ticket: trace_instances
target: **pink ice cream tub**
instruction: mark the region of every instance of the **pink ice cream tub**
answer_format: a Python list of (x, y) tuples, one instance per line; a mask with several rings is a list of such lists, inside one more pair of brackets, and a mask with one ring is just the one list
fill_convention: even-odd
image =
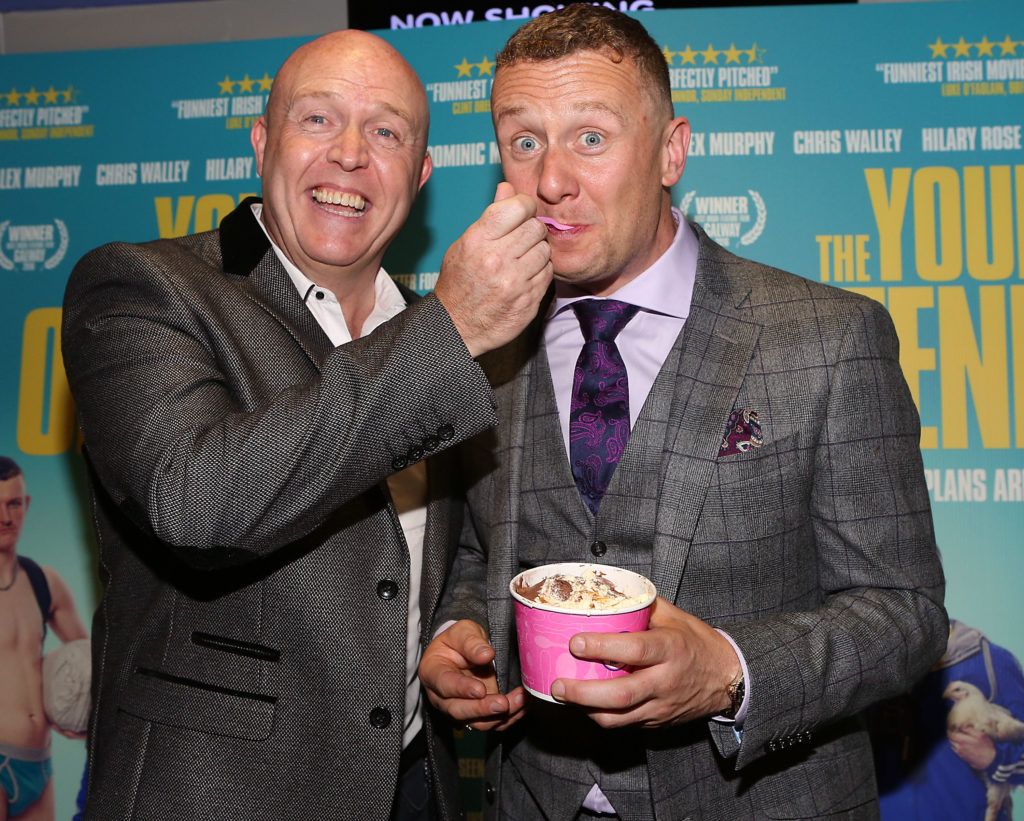
[[(627, 675), (631, 669), (612, 664), (578, 659), (569, 651), (569, 641), (573, 635), (582, 632), (639, 632), (647, 629), (656, 592), (654, 584), (643, 576), (617, 567), (587, 563), (561, 563), (540, 566), (523, 571), (511, 580), (509, 589), (514, 601), (522, 679), (525, 689), (534, 696), (551, 702), (555, 701), (550, 694), (551, 685), (556, 678), (605, 680)], [(521, 592), (554, 575), (584, 577), (588, 572), (602, 576), (624, 595), (622, 603), (603, 609), (581, 609), (582, 605), (540, 603), (524, 596)]]

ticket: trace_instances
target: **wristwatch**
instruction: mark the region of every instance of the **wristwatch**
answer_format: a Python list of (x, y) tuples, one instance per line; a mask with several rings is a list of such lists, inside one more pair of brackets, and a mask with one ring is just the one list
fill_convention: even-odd
[(730, 719), (735, 719), (737, 714), (743, 703), (745, 695), (745, 682), (742, 669), (728, 686), (727, 691), (730, 700), (730, 704), (728, 708), (722, 711), (721, 716)]

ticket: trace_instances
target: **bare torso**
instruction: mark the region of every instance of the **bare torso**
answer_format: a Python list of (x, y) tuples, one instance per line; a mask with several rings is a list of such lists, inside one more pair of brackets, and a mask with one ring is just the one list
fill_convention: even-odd
[(0, 592), (0, 743), (28, 748), (43, 749), (49, 745), (50, 728), (44, 712), (42, 690), (42, 651), (43, 623), (39, 607), (25, 572), (20, 572), (11, 589)]

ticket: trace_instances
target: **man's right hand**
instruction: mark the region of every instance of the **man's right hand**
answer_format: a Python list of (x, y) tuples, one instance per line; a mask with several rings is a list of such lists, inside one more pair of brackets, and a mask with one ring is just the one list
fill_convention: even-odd
[(448, 250), (443, 261), (434, 293), (446, 308), (472, 357), (499, 347), (515, 338), (536, 315), (540, 303), (552, 279), (552, 269), (546, 226), (534, 218), (537, 206), (527, 195), (516, 195), (510, 183), (503, 182), (498, 185), (494, 201), (483, 214)]
[(462, 619), (435, 637), (425, 650), (419, 668), (419, 676), (431, 703), (459, 723), (478, 730), (504, 730), (523, 715), (525, 704), (525, 692), (519, 686), (507, 695), (499, 693), (493, 664), (494, 650), (488, 642), (484, 629), (478, 623)]

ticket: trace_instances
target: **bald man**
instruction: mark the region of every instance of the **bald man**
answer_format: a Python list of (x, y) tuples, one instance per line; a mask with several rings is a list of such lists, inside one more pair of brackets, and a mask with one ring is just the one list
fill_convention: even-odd
[(431, 769), (444, 739), (426, 714), (415, 671), (454, 552), (460, 516), (447, 466), (455, 446), (496, 422), (490, 385), (474, 358), (513, 339), (534, 315), (552, 276), (545, 230), (530, 199), (502, 185), (484, 215), (448, 250), (434, 295), (419, 299), (390, 280), (380, 263), (431, 171), (426, 93), (410, 66), (383, 39), (346, 30), (307, 43), (288, 58), (275, 80), (266, 111), (251, 133), (265, 198), (243, 202), (215, 231), (140, 245), (111, 244), (89, 253), (73, 271), (65, 299), (63, 354), (82, 425), (93, 493), (104, 593), (94, 624), (96, 698), (91, 721), (88, 819), (445, 819), (453, 817), (458, 773)]

